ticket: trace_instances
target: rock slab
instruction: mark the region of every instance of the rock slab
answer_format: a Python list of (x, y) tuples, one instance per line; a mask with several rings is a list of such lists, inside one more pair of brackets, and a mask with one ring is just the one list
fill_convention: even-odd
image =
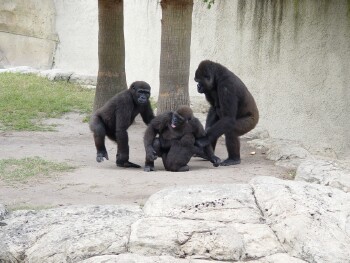
[(151, 196), (142, 210), (136, 206), (72, 206), (39, 211), (20, 211), (4, 214), (0, 227), (0, 262), (160, 262), (186, 263), (193, 262), (202, 263), (212, 261), (218, 262), (293, 263), (309, 262), (326, 263), (350, 263), (350, 194), (332, 187), (298, 181), (286, 181), (271, 177), (256, 177), (248, 184), (202, 185), (166, 188)]

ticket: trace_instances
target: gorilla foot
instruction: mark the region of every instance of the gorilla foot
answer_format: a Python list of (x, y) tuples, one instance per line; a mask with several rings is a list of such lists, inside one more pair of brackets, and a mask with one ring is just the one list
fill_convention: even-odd
[(184, 172), (189, 171), (189, 167), (190, 166), (186, 165), (182, 167), (181, 167), (176, 171), (178, 172)]
[(109, 154), (105, 151), (101, 152), (98, 152), (97, 155), (96, 160), (97, 162), (101, 162), (105, 160), (102, 158), (106, 158), (106, 160), (109, 160), (108, 155)]
[(215, 156), (214, 156), (211, 161), (214, 167), (218, 167), (221, 163), (221, 159), (219, 157)]
[(228, 159), (230, 158), (227, 159), (219, 164), (221, 165), (219, 166), (225, 166), (236, 165), (241, 163), (241, 160), (239, 159)]
[(131, 168), (141, 168), (141, 166), (131, 162), (127, 161), (117, 161), (116, 163), (118, 167)]
[(154, 166), (145, 166), (144, 169), (145, 172), (155, 171), (155, 170)]

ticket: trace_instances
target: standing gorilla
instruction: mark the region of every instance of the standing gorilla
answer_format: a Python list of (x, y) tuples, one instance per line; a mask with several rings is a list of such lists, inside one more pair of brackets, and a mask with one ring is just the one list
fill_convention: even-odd
[(243, 82), (232, 72), (220, 64), (207, 60), (200, 63), (195, 73), (195, 80), (197, 84), (198, 93), (204, 93), (211, 106), (208, 113), (206, 121), (206, 136), (195, 141), (197, 145), (203, 147), (211, 143), (215, 151), (217, 139), (223, 134), (225, 135), (225, 141), (228, 154), (228, 158), (220, 164), (226, 166), (238, 164), (241, 162), (240, 157), (240, 144), (239, 137), (253, 129), (259, 121), (259, 113), (253, 97)]
[[(187, 106), (181, 106), (174, 112), (167, 112), (155, 117), (147, 127), (144, 137), (144, 142), (146, 153), (145, 172), (154, 171), (154, 161), (159, 155), (162, 159), (165, 169), (169, 171), (189, 171), (188, 163), (195, 152), (197, 152), (195, 144), (196, 139), (204, 136), (205, 134), (204, 128), (198, 119), (194, 117), (191, 108)], [(215, 167), (219, 165), (220, 159), (214, 155), (211, 145), (206, 145), (203, 150)]]
[(145, 124), (150, 123), (154, 116), (149, 100), (151, 87), (145, 82), (141, 81), (137, 81), (132, 83), (129, 89), (119, 93), (106, 102), (106, 104), (95, 112), (92, 117), (90, 123), (90, 128), (93, 133), (97, 154), (96, 160), (99, 162), (103, 161), (103, 158), (109, 159), (105, 144), (105, 136), (117, 143), (116, 165), (120, 167), (128, 167), (139, 168), (142, 167), (129, 161), (129, 154), (128, 135), (127, 130), (134, 120), (136, 116), (140, 113)]

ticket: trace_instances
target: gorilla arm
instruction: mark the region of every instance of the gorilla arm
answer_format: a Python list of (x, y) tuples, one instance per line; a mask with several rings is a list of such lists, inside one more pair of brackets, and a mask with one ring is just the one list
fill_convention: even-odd
[[(213, 166), (218, 167), (221, 161), (219, 157), (215, 156), (214, 153), (212, 146), (209, 144), (202, 147), (205, 155), (206, 155), (211, 163), (213, 163)], [(191, 123), (194, 128), (194, 135), (196, 139), (196, 143), (197, 142), (197, 138), (205, 138), (205, 134), (206, 134), (202, 125), (198, 119), (197, 118), (193, 118), (191, 121)]]
[(150, 122), (150, 123), (146, 129), (144, 136), (144, 145), (146, 153), (146, 165), (147, 163), (147, 162), (152, 161), (152, 162), (156, 159), (157, 159), (156, 153), (153, 147), (153, 142), (156, 136), (159, 132), (158, 126), (159, 127), (160, 126), (160, 122), (158, 121), (158, 117), (154, 119)]
[(144, 106), (139, 106), (140, 108), (140, 114), (142, 118), (144, 123), (147, 125), (151, 122), (152, 119), (154, 119), (154, 114), (150, 103), (148, 100), (148, 103)]
[(206, 135), (203, 137), (196, 140), (196, 144), (200, 147), (205, 147), (225, 133), (229, 131), (233, 131), (236, 123), (236, 119), (238, 107), (238, 100), (237, 95), (231, 93), (224, 87), (222, 92), (218, 92), (219, 101), (220, 107), (216, 106), (212, 110), (216, 110), (216, 114), (219, 118), (215, 123), (206, 130)]

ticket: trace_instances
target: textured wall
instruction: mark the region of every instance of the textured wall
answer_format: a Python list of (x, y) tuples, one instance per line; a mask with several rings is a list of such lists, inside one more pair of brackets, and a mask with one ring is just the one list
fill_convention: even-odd
[(55, 7), (52, 0), (29, 0), (24, 2), (23, 0), (0, 0), (0, 68), (24, 65), (40, 68), (51, 68), (57, 41), (57, 36), (55, 32)]
[(350, 110), (350, 2), (345, 0), (333, 1), (289, 1), (281, 0), (271, 1), (263, 0), (249, 1), (241, 0), (237, 1), (216, 1), (213, 9), (206, 12), (198, 4), (194, 16), (194, 29), (192, 41), (192, 52), (191, 79), (200, 60), (209, 58), (219, 62), (230, 68), (241, 78), (256, 97), (261, 114), (260, 125), (268, 129), (272, 137), (285, 138), (302, 141), (309, 150), (325, 152), (333, 148), (340, 155), (350, 155), (350, 121), (348, 117)]
[[(267, 128), (272, 137), (298, 140), (311, 150), (322, 153), (335, 151), (341, 157), (350, 156), (350, 121), (347, 116), (350, 112), (350, 4), (348, 0), (331, 1), (327, 0), (218, 0), (209, 10), (201, 0), (195, 0), (193, 15), (191, 58), (190, 91), (192, 101), (204, 101), (202, 96), (198, 96), (193, 79), (195, 70), (199, 62), (204, 59), (210, 59), (222, 63), (236, 73), (246, 84), (256, 98), (261, 113), (260, 126)], [(95, 75), (97, 71), (97, 1), (73, 0), (56, 0), (50, 1), (28, 0), (1, 0), (0, 5), (0, 60), (0, 66), (17, 65), (26, 65), (42, 67), (52, 64), (52, 55), (55, 45), (55, 31), (59, 39), (53, 67), (74, 71), (81, 74)], [(159, 67), (161, 12), (158, 0), (125, 0), (126, 74), (129, 85), (133, 80), (144, 80), (150, 83), (153, 89), (152, 94), (157, 96), (159, 85)], [(52, 18), (56, 15), (56, 21)]]
[(69, 71), (73, 71), (79, 74), (93, 75), (97, 75), (98, 65), (98, 35), (98, 12), (97, 1), (75, 0), (54, 0), (56, 8), (56, 30), (59, 36), (59, 43), (55, 57), (55, 68), (65, 69)]

